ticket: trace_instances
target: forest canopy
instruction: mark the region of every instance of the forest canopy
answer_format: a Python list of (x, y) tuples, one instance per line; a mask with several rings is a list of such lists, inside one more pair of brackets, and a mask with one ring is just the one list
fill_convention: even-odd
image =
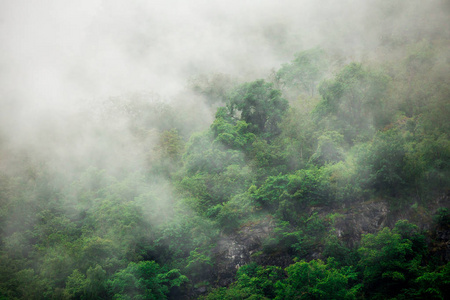
[[(123, 68), (112, 65), (117, 81), (102, 73), (106, 82), (112, 81), (106, 98), (89, 59), (96, 60), (95, 50), (86, 49), (85, 63), (67, 73), (49, 70), (36, 85), (45, 86), (45, 77), (59, 98), (75, 85), (81, 86), (79, 96), (91, 90), (93, 99), (73, 103), (65, 100), (34, 102), (40, 90), (36, 86), (0, 89), (2, 101), (0, 144), (0, 299), (431, 299), (450, 298), (450, 259), (448, 249), (450, 233), (450, 100), (449, 6), (443, 0), (430, 3), (374, 0), (365, 6), (348, 1), (361, 14), (358, 26), (350, 25), (342, 8), (326, 8), (320, 13), (302, 2), (313, 16), (333, 17), (334, 27), (304, 16), (300, 20), (288, 9), (265, 3), (255, 9), (253, 17), (243, 18), (238, 11), (247, 4), (232, 4), (222, 15), (207, 3), (196, 11), (181, 6), (155, 8), (161, 14), (200, 18), (182, 27), (160, 23), (167, 36), (155, 29), (158, 14), (141, 3), (126, 10), (103, 3), (87, 37), (103, 55), (122, 60)], [(182, 70), (184, 88), (167, 96), (153, 92), (115, 93), (123, 80), (132, 90), (140, 86), (141, 76), (164, 89), (179, 87), (174, 70)], [(229, 22), (232, 15), (245, 34), (230, 24), (226, 38), (215, 39), (217, 19)], [(227, 63), (218, 59), (211, 69), (212, 52), (229, 47), (223, 40), (243, 43), (240, 47), (228, 49)], [(198, 28), (208, 28), (209, 48), (200, 43), (191, 45), (191, 38), (205, 39)], [(335, 44), (317, 37), (324, 27), (337, 36)], [(274, 15), (284, 16), (286, 22), (263, 19), (259, 14), (271, 9)], [(175, 61), (165, 69), (166, 57), (152, 48), (159, 44)], [(0, 61), (8, 70), (17, 65), (5, 53)], [(48, 79), (54, 75), (71, 80), (60, 85)], [(395, 24), (371, 27), (382, 17)], [(140, 63), (149, 68), (158, 57), (162, 60), (150, 74)], [(15, 21), (5, 17), (9, 29), (19, 30)], [(22, 15), (17, 6), (2, 4), (9, 11)], [(423, 21), (428, 12), (436, 15), (429, 23)], [(104, 42), (109, 39), (114, 48), (106, 52)], [(63, 20), (67, 9), (54, 8)], [(4, 71), (10, 84), (19, 80)], [(183, 46), (191, 54), (180, 54), (177, 49)], [(114, 19), (124, 28), (121, 36)], [(31, 80), (18, 69), (26, 84)], [(109, 65), (101, 57), (99, 67)], [(187, 41), (177, 32), (188, 33)], [(15, 39), (3, 38), (15, 46)]]

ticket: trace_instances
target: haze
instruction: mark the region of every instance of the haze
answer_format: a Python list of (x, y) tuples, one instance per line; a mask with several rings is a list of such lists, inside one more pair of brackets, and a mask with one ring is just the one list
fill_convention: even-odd
[[(266, 77), (270, 72), (291, 59), (296, 52), (318, 46), (351, 60), (367, 59), (368, 53), (383, 44), (383, 39), (400, 37), (404, 39), (436, 33), (448, 35), (448, 6), (445, 1), (394, 1), (381, 2), (348, 0), (344, 1), (221, 1), (101, 1), (1, 1), (0, 18), (0, 65), (1, 131), (4, 142), (20, 148), (36, 148), (52, 157), (54, 151), (79, 155), (80, 149), (70, 152), (74, 145), (87, 144), (83, 151), (87, 152), (98, 137), (85, 133), (82, 142), (76, 139), (69, 142), (67, 137), (87, 126), (85, 121), (93, 119), (92, 113), (108, 97), (123, 97), (135, 93), (151, 93), (176, 106), (182, 102), (197, 121), (195, 129), (209, 126), (213, 113), (198, 99), (185, 89), (188, 80), (198, 75), (220, 73), (247, 80)], [(122, 127), (112, 134), (127, 140), (128, 132)], [(106, 127), (121, 126), (117, 116), (110, 116), (113, 120)], [(53, 144), (42, 136), (52, 136)]]

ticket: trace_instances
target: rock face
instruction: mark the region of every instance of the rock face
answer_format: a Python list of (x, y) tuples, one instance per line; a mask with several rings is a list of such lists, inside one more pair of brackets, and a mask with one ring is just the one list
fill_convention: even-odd
[(336, 219), (334, 225), (338, 237), (346, 243), (350, 247), (352, 247), (359, 243), (362, 234), (371, 233), (375, 233), (387, 224), (388, 215), (389, 211), (387, 203), (382, 201), (376, 202), (362, 203), (351, 207), (343, 212), (341, 217)]
[[(284, 268), (293, 263), (292, 258), (286, 253), (262, 254), (263, 241), (272, 234), (274, 227), (274, 222), (269, 218), (255, 224), (250, 224), (242, 227), (238, 232), (227, 235), (224, 234), (218, 242), (213, 252), (215, 262), (215, 267), (213, 272), (217, 280), (216, 284), (219, 286), (227, 286), (232, 283), (237, 270), (242, 266), (252, 262), (256, 262), (261, 265), (276, 265)], [(361, 204), (348, 209), (337, 218), (334, 225), (338, 236), (350, 246), (360, 242), (361, 234), (368, 233), (375, 233), (381, 228), (386, 225), (387, 216), (389, 211), (385, 202), (373, 202)], [(310, 213), (318, 213), (324, 216), (332, 211), (330, 209), (322, 208), (312, 208)], [(312, 259), (321, 257), (320, 251), (307, 256)]]
[[(389, 211), (388, 202), (379, 200), (357, 203), (347, 208), (335, 209), (327, 207), (311, 207), (309, 213), (311, 215), (316, 213), (323, 218), (329, 218), (330, 214), (334, 215), (332, 223), (338, 237), (351, 248), (357, 246), (360, 242), (362, 234), (375, 233), (386, 226), (393, 227), (398, 220), (407, 219), (418, 225), (421, 230), (430, 230), (431, 217), (439, 207), (450, 207), (448, 196), (435, 206), (425, 209), (413, 204), (410, 208), (394, 212)], [(264, 240), (271, 236), (275, 227), (274, 221), (269, 217), (258, 223), (245, 225), (237, 232), (229, 235), (223, 234), (213, 251), (215, 263), (213, 272), (216, 279), (215, 286), (227, 286), (233, 282), (236, 272), (241, 266), (253, 262), (263, 265), (275, 265), (283, 268), (293, 263), (292, 259), (288, 253), (279, 252), (271, 254), (262, 253)], [(431, 245), (435, 253), (440, 256), (443, 261), (450, 262), (450, 227), (436, 229), (433, 240), (437, 241), (436, 245)], [(322, 249), (319, 245), (316, 252), (307, 254), (306, 259), (322, 258)]]
[(242, 227), (237, 233), (228, 235), (223, 235), (217, 244), (213, 252), (214, 257), (216, 262), (214, 272), (217, 277), (217, 285), (222, 286), (226, 286), (233, 282), (236, 271), (243, 265), (253, 262), (264, 265), (270, 264), (273, 265), (279, 265), (283, 267), (288, 265), (292, 262), (291, 258), (286, 255), (278, 255), (275, 257), (269, 257), (265, 255), (255, 255), (262, 250), (262, 243), (273, 231), (274, 225), (271, 219), (266, 219), (256, 224), (250, 224)]

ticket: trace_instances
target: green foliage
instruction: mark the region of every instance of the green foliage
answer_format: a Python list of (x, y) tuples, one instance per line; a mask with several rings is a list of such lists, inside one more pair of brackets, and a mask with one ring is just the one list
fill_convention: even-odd
[(305, 244), (304, 240), (306, 236), (303, 231), (292, 227), (288, 222), (284, 221), (279, 223), (275, 228), (273, 234), (263, 242), (263, 251), (266, 253), (273, 254), (279, 252), (283, 253), (288, 253), (294, 256), (298, 257), (302, 257), (307, 254), (307, 250), (309, 250)]
[(305, 299), (356, 299), (359, 293), (360, 285), (353, 285), (352, 282), (357, 277), (357, 273), (351, 268), (346, 267), (339, 269), (334, 267), (334, 263), (331, 259), (326, 263), (320, 260), (313, 260), (309, 262), (300, 261), (286, 268), (287, 276), (287, 280), (277, 283), (277, 297), (274, 299), (294, 299), (298, 298)]
[(276, 176), (272, 176), (268, 177), (263, 185), (252, 193), (252, 199), (254, 199), (255, 203), (265, 208), (273, 209), (278, 206), (281, 199), (284, 195), (288, 182), (288, 175), (281, 175)]
[(213, 265), (211, 258), (203, 253), (198, 252), (198, 247), (192, 251), (187, 259), (187, 264), (184, 270), (184, 274), (188, 274), (189, 278), (191, 278), (196, 281), (200, 281), (206, 279), (206, 280), (210, 278)]
[(361, 256), (359, 265), (363, 272), (363, 287), (366, 293), (375, 297), (393, 297), (399, 293), (408, 293), (408, 289), (414, 288), (413, 280), (422, 274), (423, 270), (421, 266), (422, 259), (422, 255), (425, 254), (426, 246), (423, 236), (417, 233), (417, 227), (405, 221), (399, 221), (392, 231), (386, 227), (376, 234), (367, 234), (362, 237), (361, 246), (358, 251)]
[(439, 268), (434, 272), (425, 272), (414, 281), (420, 286), (415, 296), (428, 299), (447, 299), (450, 295), (450, 263), (447, 264)]
[(256, 134), (269, 139), (279, 134), (279, 130), (278, 125), (288, 107), (288, 102), (281, 97), (281, 91), (274, 89), (272, 84), (264, 82), (264, 80), (258, 80), (250, 83), (245, 83), (240, 86), (231, 94), (228, 108), (230, 116), (235, 117), (236, 110), (240, 112), (239, 120), (245, 121), (248, 125), (249, 132)]
[(202, 173), (198, 173), (192, 176), (185, 176), (181, 181), (179, 185), (189, 197), (193, 197), (197, 200), (191, 208), (202, 214), (214, 206), (228, 201), (235, 195), (245, 192), (252, 179), (252, 175), (250, 169), (247, 167), (242, 167), (238, 165), (229, 165), (223, 172), (214, 174)]
[(375, 128), (380, 128), (384, 125), (383, 121), (385, 112), (383, 106), (390, 79), (387, 75), (364, 68), (361, 64), (351, 63), (340, 72), (334, 80), (324, 81), (318, 89), (323, 99), (316, 109), (316, 113), (319, 118), (328, 117), (329, 127), (335, 128), (344, 135), (345, 140), (352, 145), (355, 140), (368, 140), (373, 133)]
[(171, 287), (178, 287), (187, 281), (186, 277), (180, 274), (178, 270), (173, 270), (166, 273), (163, 273), (158, 264), (153, 261), (141, 261), (143, 262), (136, 263), (130, 262), (126, 268), (115, 273), (113, 277), (108, 281), (109, 291), (113, 299), (152, 299), (157, 300), (162, 299), (166, 299)]
[(284, 275), (280, 267), (272, 266), (263, 267), (253, 263), (246, 265), (241, 267), (238, 271), (236, 275), (238, 281), (237, 285), (242, 289), (247, 289), (252, 291), (252, 295), (259, 295), (270, 299), (276, 297), (276, 282), (283, 279)]
[(183, 142), (181, 138), (176, 129), (170, 129), (172, 130), (165, 131), (161, 134), (160, 141), (160, 147), (164, 154), (162, 155), (166, 156), (172, 160), (176, 161), (180, 159), (183, 151)]
[(445, 208), (440, 208), (437, 212), (434, 217), (434, 221), (437, 225), (442, 227), (445, 228), (449, 228), (450, 226), (450, 213), (449, 209)]
[(225, 148), (221, 143), (212, 143), (213, 138), (209, 132), (201, 134), (196, 134), (191, 137), (186, 147), (187, 148), (183, 158), (185, 165), (184, 167), (188, 175), (192, 175), (199, 172), (206, 173), (218, 173), (222, 172), (230, 165), (241, 165), (244, 163), (243, 154), (239, 151)]
[(360, 286), (353, 283), (357, 276), (356, 271), (348, 267), (340, 268), (336, 268), (333, 260), (329, 260), (327, 264), (320, 260), (313, 260), (309, 262), (301, 261), (290, 266), (285, 269), (286, 275), (282, 272), (281, 268), (272, 266), (262, 267), (255, 264), (251, 264), (241, 267), (237, 273), (237, 282), (227, 289), (217, 289), (202, 299), (208, 300), (217, 299), (301, 299), (356, 299), (359, 294)]
[(155, 153), (149, 162), (151, 164), (151, 168), (152, 172), (170, 177), (180, 166), (181, 158), (184, 151), (184, 142), (182, 138), (179, 134), (177, 129), (172, 129), (164, 131), (160, 134), (158, 144), (155, 148)]
[(256, 182), (257, 184), (261, 184), (269, 176), (273, 176), (278, 174), (281, 172), (285, 172), (287, 168), (285, 159), (284, 158), (279, 145), (275, 143), (271, 143), (261, 138), (257, 138), (252, 144), (251, 150), (248, 156), (251, 160), (248, 165), (254, 170)]
[[(0, 236), (0, 299), (185, 299), (201, 285), (213, 290), (204, 299), (448, 299), (450, 268), (436, 252), (445, 250), (445, 241), (434, 234), (419, 232), (417, 226), (400, 220), (393, 229), (383, 228), (377, 233), (363, 235), (360, 243), (346, 232), (337, 234), (333, 228), (336, 218), (349, 218), (366, 203), (388, 200), (391, 208), (387, 216), (387, 223), (398, 217), (392, 208), (411, 208), (401, 212), (405, 217), (413, 213), (424, 229), (432, 211), (437, 211), (432, 229), (447, 230), (450, 223), (445, 202), (450, 186), (449, 98), (448, 53), (443, 50), (446, 41), (423, 41), (378, 60), (350, 64), (330, 74), (342, 62), (319, 48), (301, 52), (274, 75), (274, 84), (259, 80), (238, 85), (229, 76), (219, 75), (195, 79), (190, 86), (195, 90), (194, 100), (203, 97), (217, 112), (209, 129), (197, 133), (199, 121), (189, 110), (200, 108), (186, 100), (177, 108), (157, 101), (152, 104), (140, 96), (127, 102), (112, 99), (108, 109), (116, 110), (129, 121), (130, 131), (139, 142), (137, 153), (146, 153), (146, 161), (130, 173), (130, 167), (121, 166), (113, 173), (92, 167), (64, 165), (64, 171), (57, 171), (59, 163), (42, 161), (19, 154), (13, 156), (0, 138)], [(213, 256), (215, 246), (222, 238), (255, 240), (258, 247), (250, 258), (255, 262), (285, 265), (291, 258), (296, 262), (287, 268), (253, 263), (240, 267), (230, 287), (215, 288), (221, 278), (216, 278), (221, 257)], [(247, 229), (262, 218), (268, 221), (266, 237), (246, 239)], [(327, 262), (311, 258), (328, 258)]]
[(87, 271), (85, 276), (77, 269), (74, 270), (71, 275), (67, 277), (65, 295), (73, 299), (104, 299), (106, 296), (106, 273), (101, 266), (97, 265), (96, 264), (95, 268), (90, 267)]
[(273, 144), (279, 145), (280, 152), (288, 170), (294, 172), (305, 167), (316, 147), (316, 140), (314, 136), (317, 125), (312, 119), (310, 113), (317, 101), (313, 101), (309, 99), (303, 99), (301, 98), (290, 104), (290, 108), (279, 125), (281, 132), (280, 136), (275, 140)]
[(243, 150), (247, 150), (255, 138), (254, 134), (248, 131), (249, 124), (242, 120), (235, 122), (226, 114), (226, 109), (222, 107), (223, 108), (219, 108), (214, 121), (211, 126), (211, 130), (213, 131), (215, 138), (215, 143), (219, 142), (228, 147), (232, 149)]
[(276, 284), (279, 280), (283, 279), (284, 275), (281, 268), (273, 266), (262, 267), (254, 263), (242, 266), (238, 271), (236, 275), (237, 281), (228, 288), (226, 289), (220, 288), (213, 291), (206, 296), (200, 299), (208, 300), (219, 299), (226, 299), (230, 300), (235, 299), (261, 300), (266, 299), (273, 299), (276, 295)]
[(446, 188), (450, 185), (449, 179), (450, 171), (450, 142), (444, 133), (439, 135), (425, 135), (415, 136), (413, 140), (407, 145), (407, 150), (405, 158), (405, 164), (404, 169), (410, 184), (415, 186), (418, 191), (420, 191), (420, 196), (425, 199), (435, 197), (441, 193), (445, 193)]
[(333, 229), (325, 239), (324, 245), (324, 249), (322, 255), (327, 258), (331, 257), (340, 265), (344, 266), (348, 266), (355, 265), (358, 260), (357, 253), (351, 249), (347, 247), (343, 241), (339, 240), (338, 236)]
[(216, 219), (220, 227), (223, 231), (228, 233), (231, 232), (238, 227), (239, 223), (240, 211), (240, 206), (237, 204), (228, 202), (222, 206), (219, 213), (218, 214)]
[(302, 204), (308, 204), (312, 206), (317, 205), (325, 205), (332, 204), (334, 199), (331, 198), (329, 186), (329, 175), (326, 169), (322, 168), (311, 167), (310, 169), (303, 169), (290, 176), (289, 180), (288, 189), (297, 203)]
[(67, 296), (76, 299), (81, 299), (85, 297), (86, 282), (86, 277), (77, 269), (75, 269), (70, 276), (67, 277), (66, 286), (65, 292)]
[(281, 83), (290, 87), (295, 87), (310, 96), (314, 96), (318, 83), (325, 77), (327, 69), (329, 68), (329, 63), (326, 57), (326, 53), (321, 49), (316, 48), (300, 52), (295, 55), (295, 59), (291, 62), (283, 65), (277, 73), (276, 77)]
[(370, 196), (371, 192), (369, 183), (370, 177), (362, 164), (357, 165), (357, 160), (355, 159), (349, 154), (346, 161), (337, 163), (333, 165), (329, 165), (325, 166), (324, 173), (329, 174), (329, 179), (330, 197), (334, 198), (336, 203), (349, 203), (367, 198)]
[(396, 195), (404, 188), (407, 183), (405, 180), (407, 176), (404, 171), (404, 163), (406, 152), (403, 138), (398, 131), (392, 130), (388, 130), (388, 131), (380, 133), (376, 136), (372, 144), (371, 152), (367, 162), (372, 166), (372, 174), (374, 174), (374, 187), (378, 190), (388, 191), (392, 195)]
[[(261, 187), (252, 191), (251, 196), (256, 205), (260, 205), (265, 208), (275, 211), (284, 200), (290, 201), (295, 209), (299, 210), (307, 205), (323, 205), (330, 204), (334, 201), (330, 196), (329, 184), (328, 179), (329, 175), (322, 169), (313, 167), (310, 169), (303, 169), (298, 171), (294, 174), (287, 175), (269, 176)], [(285, 201), (283, 206), (287, 205)]]
[(161, 260), (169, 262), (173, 262), (177, 261), (182, 263), (176, 267), (178, 268), (185, 266), (182, 261), (189, 257), (191, 251), (197, 248), (202, 249), (208, 249), (215, 241), (219, 232), (212, 221), (194, 214), (190, 213), (186, 207), (181, 206), (179, 211), (171, 221), (160, 226), (157, 235), (158, 237), (155, 241), (155, 246), (159, 253), (158, 254)]
[(315, 164), (320, 166), (324, 165), (328, 163), (336, 163), (344, 159), (345, 155), (341, 145), (343, 145), (343, 137), (340, 133), (333, 131), (327, 131), (318, 138), (318, 142), (317, 149), (313, 155), (311, 156), (310, 161)]

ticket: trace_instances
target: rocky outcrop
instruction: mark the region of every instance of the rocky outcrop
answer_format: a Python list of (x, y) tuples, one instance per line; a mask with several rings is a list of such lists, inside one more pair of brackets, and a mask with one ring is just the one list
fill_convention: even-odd
[(334, 226), (336, 230), (336, 233), (340, 239), (344, 241), (349, 247), (352, 247), (359, 243), (362, 234), (371, 233), (376, 233), (381, 228), (387, 225), (389, 211), (387, 202), (382, 201), (377, 202), (371, 202), (358, 204), (344, 210), (340, 210), (337, 217), (334, 221)]
[[(219, 286), (227, 286), (232, 283), (237, 270), (242, 266), (251, 262), (255, 262), (261, 265), (276, 265), (284, 268), (293, 263), (292, 258), (288, 253), (281, 252), (271, 253), (263, 253), (263, 241), (272, 235), (275, 226), (274, 222), (270, 217), (257, 223), (252, 224), (248, 224), (242, 227), (235, 233), (222, 235), (213, 251), (214, 261), (215, 261), (214, 274), (217, 279), (216, 284)], [(359, 204), (346, 209), (339, 210), (338, 216), (334, 221), (334, 226), (339, 237), (343, 240), (351, 247), (360, 242), (361, 234), (368, 233), (374, 233), (387, 224), (386, 223), (389, 211), (387, 203), (382, 201)], [(323, 217), (335, 211), (330, 208), (324, 207), (313, 207), (309, 214), (317, 213)], [(321, 258), (321, 248), (317, 248), (315, 252), (307, 255), (307, 259), (312, 259)]]
[(214, 258), (216, 263), (214, 272), (217, 277), (217, 285), (222, 286), (226, 286), (233, 282), (236, 271), (243, 265), (253, 262), (263, 265), (278, 265), (284, 267), (292, 263), (291, 259), (288, 255), (279, 253), (275, 256), (269, 256), (261, 253), (263, 242), (273, 232), (274, 226), (272, 219), (268, 218), (253, 224), (248, 224), (240, 228), (236, 233), (222, 236), (217, 245), (213, 251)]
[[(386, 226), (393, 227), (398, 220), (407, 219), (418, 226), (422, 230), (431, 230), (432, 216), (439, 207), (448, 207), (448, 196), (433, 207), (423, 208), (414, 203), (408, 208), (396, 211), (390, 211), (387, 201), (380, 200), (358, 203), (339, 209), (327, 207), (310, 207), (309, 215), (317, 214), (321, 217), (328, 219), (334, 228), (336, 235), (350, 247), (356, 247), (360, 242), (362, 234), (375, 233)], [(257, 223), (247, 224), (234, 233), (222, 235), (213, 251), (213, 255), (215, 263), (213, 272), (216, 279), (215, 286), (227, 286), (233, 282), (236, 272), (241, 266), (253, 262), (263, 265), (275, 265), (283, 268), (293, 263), (291, 256), (283, 251), (269, 254), (262, 251), (264, 241), (272, 235), (276, 224), (269, 216), (267, 218)], [(435, 253), (441, 257), (443, 261), (450, 261), (450, 228), (438, 228), (431, 240), (437, 241), (435, 245), (429, 245), (436, 248)], [(322, 258), (322, 248), (319, 244), (314, 252), (306, 254), (305, 259), (311, 259)]]

